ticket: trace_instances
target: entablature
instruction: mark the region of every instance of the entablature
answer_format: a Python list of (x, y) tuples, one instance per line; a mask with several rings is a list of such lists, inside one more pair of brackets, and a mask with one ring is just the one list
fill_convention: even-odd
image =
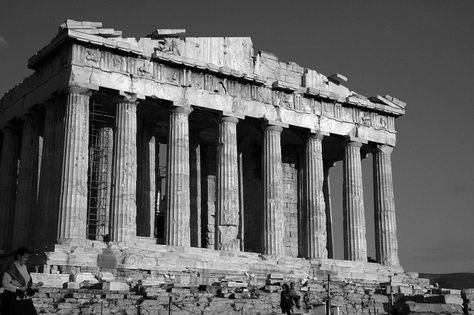
[[(71, 84), (94, 88), (103, 87), (133, 93), (138, 93), (148, 97), (170, 99), (187, 97), (192, 105), (235, 112), (239, 115), (277, 120), (292, 125), (330, 133), (336, 132), (340, 134), (367, 137), (369, 141), (379, 141), (393, 145), (395, 141), (394, 119), (404, 114), (404, 103), (390, 96), (377, 96), (368, 98), (351, 91), (339, 83), (348, 79), (341, 75), (329, 77), (291, 62), (282, 64), (274, 54), (260, 52), (254, 57), (251, 38), (152, 38), (122, 38), (120, 31), (100, 28), (102, 23), (66, 21), (53, 41), (30, 59), (28, 65), (36, 72), (5, 95), (1, 101), (1, 112), (5, 113), (14, 104), (21, 102), (24, 109), (35, 104), (26, 104), (27, 95), (55, 77), (68, 80), (56, 85), (59, 90)], [(203, 51), (196, 52), (200, 45), (215, 47), (219, 56), (209, 56)], [(234, 58), (252, 58), (251, 62), (245, 60), (232, 63), (223, 59), (226, 54), (234, 54)], [(231, 51), (224, 51), (228, 45)], [(39, 100), (31, 97), (31, 102)], [(242, 49), (237, 52), (231, 50)]]

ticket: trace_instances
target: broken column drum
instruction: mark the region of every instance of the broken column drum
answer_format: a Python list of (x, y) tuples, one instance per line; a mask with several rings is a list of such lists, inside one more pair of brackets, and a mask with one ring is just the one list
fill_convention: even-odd
[[(252, 39), (244, 37), (186, 37), (184, 30), (157, 30), (142, 39), (123, 38), (120, 31), (102, 27), (101, 23), (68, 21), (60, 26), (59, 36), (28, 60), (28, 65), (35, 73), (6, 93), (0, 101), (0, 213), (1, 251), (23, 245), (49, 249), (86, 247), (88, 253), (104, 248), (102, 240), (123, 252), (123, 258), (113, 260), (92, 259), (91, 266), (101, 268), (104, 262), (114, 261), (125, 269), (158, 270), (170, 253), (181, 252), (185, 269), (225, 268), (223, 257), (266, 259), (264, 268), (238, 267), (251, 272), (274, 271), (291, 261), (318, 268), (324, 263), (341, 261), (337, 248), (344, 248), (344, 258), (350, 266), (367, 266), (367, 238), (375, 238), (377, 267), (386, 270), (401, 270), (398, 254), (395, 203), (390, 155), (396, 144), (395, 119), (405, 114), (405, 103), (390, 95), (366, 97), (347, 88), (347, 78), (339, 74), (328, 76), (290, 62), (282, 62), (273, 54), (262, 51), (254, 53)], [(374, 178), (375, 235), (366, 235), (363, 179)], [(332, 179), (338, 173), (328, 171), (337, 162), (343, 163), (343, 196), (337, 196)], [(361, 159), (366, 153), (373, 156), (373, 174), (363, 174)], [(343, 197), (343, 209), (334, 209), (330, 199)], [(343, 222), (334, 222), (332, 212), (343, 211)], [(22, 223), (39, 232), (34, 241)], [(336, 223), (344, 226), (343, 235), (334, 235)], [(47, 254), (42, 266), (51, 266), (53, 254)], [(197, 264), (197, 258), (209, 255), (215, 258)], [(104, 151), (99, 159), (92, 153)], [(191, 247), (205, 248), (193, 253)], [(161, 253), (160, 259), (147, 257)], [(147, 254), (133, 252), (146, 249)]]

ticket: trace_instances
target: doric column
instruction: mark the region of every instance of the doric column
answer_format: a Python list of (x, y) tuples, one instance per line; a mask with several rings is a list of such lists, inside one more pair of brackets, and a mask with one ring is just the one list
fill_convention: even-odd
[(113, 135), (113, 127), (102, 127), (99, 131), (99, 140), (98, 144), (100, 148), (100, 155), (98, 159), (98, 174), (97, 203), (97, 224), (96, 239), (100, 241), (101, 237), (110, 233), (109, 229), (110, 225), (110, 202), (112, 179), (113, 149), (113, 144), (114, 140)]
[(325, 204), (326, 222), (327, 244), (328, 258), (332, 259), (334, 257), (333, 234), (333, 228), (332, 209), (331, 198), (330, 179), (329, 172), (330, 168), (336, 164), (332, 161), (327, 161), (326, 159), (323, 163), (324, 167), (324, 174), (323, 191)]
[(224, 117), (221, 118), (219, 125), (219, 131), (217, 149), (217, 245), (217, 249), (224, 250), (232, 250), (236, 251), (240, 250), (240, 240), (238, 239), (240, 218), (239, 213), (240, 208), (239, 201), (239, 188), (237, 142), (237, 128), (238, 119), (234, 117)]
[(37, 113), (32, 113), (25, 116), (23, 122), (22, 142), (21, 147), (19, 176), (15, 207), (15, 212), (13, 224), (13, 238), (12, 247), (15, 248), (28, 245), (33, 235), (32, 230), (33, 221), (35, 217), (36, 202), (38, 178), (39, 135), (39, 125)]
[(281, 201), (281, 197), (283, 190), (282, 184), (283, 180), (282, 169), (281, 138), (282, 126), (268, 125), (264, 129), (263, 160), (263, 166), (264, 176), (263, 180), (264, 190), (264, 205), (263, 228), (263, 253), (271, 255), (285, 255), (284, 244), (284, 216)]
[(306, 248), (305, 253), (307, 258), (327, 258), (326, 239), (326, 217), (323, 190), (323, 174), (322, 143), (323, 135), (319, 134), (310, 134), (307, 139), (305, 149), (305, 187), (306, 194), (305, 198), (306, 208)]
[(167, 245), (182, 246), (190, 247), (190, 185), (189, 146), (189, 124), (188, 117), (192, 110), (190, 106), (175, 106), (170, 111), (169, 132), (167, 158), (167, 209), (166, 232), (166, 238), (165, 242)]
[(384, 265), (399, 265), (398, 247), (395, 208), (392, 173), (391, 162), (391, 153), (393, 148), (387, 145), (378, 145), (373, 155), (374, 193), (374, 197), (375, 207), (374, 211), (376, 246), (376, 258), (378, 262)]
[(363, 195), (363, 188), (361, 164), (361, 158), (360, 149), (362, 144), (358, 142), (350, 141), (345, 143), (343, 170), (343, 199), (344, 243), (344, 257), (346, 260), (361, 261), (367, 261), (366, 230)]
[(136, 143), (137, 125), (137, 99), (133, 96), (125, 96), (119, 98), (116, 106), (113, 154), (112, 181), (111, 210), (111, 237), (114, 242), (133, 243), (136, 238), (136, 191), (137, 169), (137, 147)]
[(79, 87), (71, 87), (66, 90), (67, 96), (67, 100), (65, 105), (64, 120), (64, 128), (62, 152), (62, 158), (61, 183), (59, 207), (59, 239), (86, 239), (87, 207), (87, 181), (88, 159), (89, 131), (89, 105), (90, 91)]
[(3, 134), (3, 139), (2, 150), (0, 160), (0, 250), (8, 250), (11, 248), (12, 224), (13, 215), (15, 207), (15, 197), (17, 185), (17, 165), (20, 149), (20, 143), (21, 141), (20, 134), (16, 128), (9, 125), (2, 130)]
[(62, 147), (63, 139), (62, 135), (64, 131), (62, 127), (64, 123), (62, 118), (64, 110), (57, 105), (58, 97), (54, 101), (50, 100), (44, 103), (45, 112), (44, 117), (43, 143), (40, 170), (38, 205), (38, 223), (37, 236), (35, 237), (34, 244), (39, 247), (47, 244), (51, 244), (56, 241), (58, 234), (59, 215), (58, 211), (59, 207), (59, 192), (61, 183), (62, 153)]

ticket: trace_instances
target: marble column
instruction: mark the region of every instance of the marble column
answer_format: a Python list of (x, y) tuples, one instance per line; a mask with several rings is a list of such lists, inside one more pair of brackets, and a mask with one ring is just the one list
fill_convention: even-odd
[(38, 115), (35, 113), (31, 113), (24, 116), (21, 147), (20, 162), (20, 168), (18, 178), (18, 184), (15, 207), (15, 213), (13, 223), (13, 236), (12, 247), (16, 248), (29, 245), (33, 235), (32, 230), (33, 220), (35, 216), (38, 176), (39, 140), (39, 128)]
[(238, 119), (234, 117), (227, 117), (225, 116), (220, 119), (217, 149), (217, 249), (224, 250), (231, 250), (236, 251), (240, 250), (239, 229), (239, 224), (240, 220), (239, 213), (240, 209), (239, 186), (238, 160), (237, 149), (237, 127)]
[(330, 168), (336, 164), (332, 161), (327, 161), (326, 159), (323, 163), (324, 167), (324, 172), (323, 191), (325, 204), (326, 222), (327, 244), (326, 246), (328, 254), (328, 258), (333, 259), (334, 257), (333, 232), (333, 228), (332, 205), (331, 200), (330, 177), (330, 173), (329, 175)]
[(167, 210), (165, 243), (168, 245), (190, 247), (190, 186), (189, 135), (189, 122), (188, 118), (193, 108), (187, 106), (174, 106), (170, 111), (169, 131), (167, 157)]
[(89, 133), (89, 105), (90, 91), (79, 87), (69, 87), (66, 92), (67, 101), (65, 105), (62, 156), (61, 184), (59, 206), (59, 228), (58, 239), (86, 239), (87, 205), (87, 193), (88, 189), (87, 184)]
[(361, 261), (367, 261), (366, 229), (363, 196), (363, 188), (360, 149), (362, 145), (360, 142), (349, 141), (345, 143), (343, 170), (343, 208), (344, 242), (344, 257), (346, 260)]
[(119, 98), (116, 107), (113, 153), (112, 182), (111, 207), (111, 238), (113, 242), (128, 243), (133, 243), (136, 238), (136, 216), (137, 212), (136, 205), (137, 156), (137, 144), (136, 140), (137, 128), (137, 99), (133, 96), (124, 96)]
[(375, 207), (374, 212), (376, 247), (376, 258), (378, 262), (384, 265), (399, 265), (398, 247), (396, 221), (392, 174), (391, 161), (391, 155), (393, 148), (387, 145), (378, 145), (373, 153), (374, 197)]
[(326, 217), (323, 190), (324, 171), (323, 167), (322, 150), (322, 143), (323, 135), (317, 134), (312, 134), (308, 136), (305, 147), (305, 178), (306, 194), (305, 198), (306, 208), (305, 206), (306, 214), (306, 246), (305, 253), (307, 258), (327, 258), (327, 253)]
[(58, 229), (58, 205), (57, 203), (59, 195), (59, 186), (60, 180), (62, 154), (56, 147), (56, 143), (61, 138), (62, 128), (58, 128), (62, 125), (62, 120), (60, 121), (58, 115), (58, 108), (53, 100), (44, 103), (45, 111), (43, 137), (42, 156), (40, 168), (41, 168), (39, 182), (38, 209), (38, 225), (37, 236), (34, 241), (35, 247), (41, 247), (44, 245), (52, 243), (56, 240)]
[(10, 125), (2, 129), (3, 139), (2, 149), (0, 159), (0, 250), (8, 250), (11, 248), (13, 215), (15, 207), (15, 200), (17, 184), (17, 177), (18, 161), (20, 149), (21, 137), (19, 131), (13, 126)]
[(282, 185), (283, 181), (281, 142), (281, 133), (283, 129), (281, 126), (267, 125), (264, 131), (263, 158), (263, 168), (264, 176), (263, 180), (264, 190), (264, 204), (263, 227), (263, 254), (274, 255), (285, 255), (284, 240), (284, 217), (281, 198), (283, 191)]
[(98, 144), (101, 152), (98, 161), (98, 174), (97, 201), (97, 224), (96, 239), (101, 240), (103, 236), (109, 234), (110, 220), (110, 208), (112, 177), (113, 151), (113, 127), (102, 127), (99, 131), (99, 142)]

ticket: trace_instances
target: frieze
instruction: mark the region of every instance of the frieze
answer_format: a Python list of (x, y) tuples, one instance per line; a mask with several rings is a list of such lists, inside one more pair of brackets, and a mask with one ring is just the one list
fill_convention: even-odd
[(322, 102), (322, 116), (324, 116), (329, 118), (333, 118), (335, 117), (334, 112), (334, 103)]
[(226, 93), (227, 95), (227, 79), (225, 78), (220, 78), (209, 74), (205, 74), (204, 77), (204, 89), (208, 91), (225, 95)]
[(199, 73), (190, 71), (188, 78), (188, 86), (191, 87), (198, 89), (204, 89), (204, 77), (203, 73)]
[(136, 66), (136, 70), (135, 72), (138, 76), (151, 77), (152, 77), (153, 73), (153, 66), (152, 62), (149, 61), (144, 59), (138, 59), (135, 65)]
[[(150, 78), (170, 84), (190, 87), (224, 95), (228, 95), (243, 100), (252, 100), (260, 103), (271, 104), (279, 108), (304, 114), (320, 115), (337, 120), (354, 123), (359, 125), (381, 130), (394, 131), (394, 117), (379, 114), (371, 111), (344, 105), (335, 101), (327, 101), (309, 94), (306, 89), (302, 95), (298, 90), (294, 91), (282, 88), (274, 89), (266, 85), (256, 85), (257, 82), (246, 82), (252, 78), (252, 74), (243, 74), (230, 68), (222, 67), (214, 69), (211, 64), (206, 64), (206, 69), (200, 69), (190, 64), (183, 68), (172, 64), (156, 62), (141, 58), (120, 56), (107, 51), (103, 51), (82, 47), (80, 57), (83, 64), (119, 72), (124, 72), (141, 77)], [(174, 48), (172, 42), (168, 42), (161, 51), (171, 52)], [(222, 76), (216, 75), (218, 72)], [(212, 73), (209, 73), (211, 67)]]
[(364, 111), (360, 111), (360, 124), (363, 126), (371, 127), (372, 123), (370, 112)]
[(100, 66), (101, 52), (100, 50), (94, 49), (86, 49), (84, 53), (85, 64), (91, 66), (95, 67), (99, 67)]
[(338, 120), (341, 120), (342, 105), (338, 103), (335, 103), (334, 106), (334, 118)]
[(131, 57), (127, 57), (127, 71), (129, 74), (136, 75), (136, 62), (137, 62), (136, 58)]
[(113, 54), (108, 54), (112, 57), (107, 60), (109, 60), (107, 69), (108, 68), (114, 71), (121, 72), (127, 71), (126, 70), (125, 60), (124, 57)]
[(180, 85), (183, 81), (182, 80), (182, 73), (183, 75), (182, 69), (165, 66), (163, 65), (161, 68), (161, 81), (176, 85)]
[(280, 107), (291, 110), (294, 108), (294, 99), (293, 94), (287, 93), (283, 91), (273, 90), (272, 91), (272, 104), (277, 107)]

